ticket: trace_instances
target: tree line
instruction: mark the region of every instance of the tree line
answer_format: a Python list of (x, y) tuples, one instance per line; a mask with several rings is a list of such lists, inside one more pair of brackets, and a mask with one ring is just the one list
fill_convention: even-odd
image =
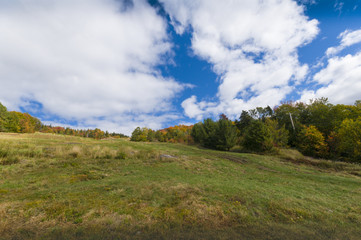
[(148, 128), (136, 128), (131, 136), (131, 141), (147, 141), (178, 142), (192, 144), (198, 144), (204, 147), (219, 150), (229, 150), (236, 146), (246, 152), (273, 152), (280, 148), (289, 147), (296, 148), (305, 155), (320, 158), (337, 159), (335, 160), (361, 162), (361, 100), (356, 101), (354, 105), (330, 104), (327, 98), (312, 99), (308, 104), (301, 102), (286, 102), (274, 108), (268, 107), (258, 107), (241, 113), (238, 119), (232, 121), (222, 113), (217, 121), (208, 118), (192, 126), (176, 126), (171, 128), (155, 131)]
[(95, 129), (74, 129), (67, 127), (67, 128), (42, 124), (40, 120), (34, 117), (27, 113), (23, 113), (14, 111), (8, 111), (6, 107), (0, 103), (0, 132), (28, 133), (41, 132), (46, 133), (50, 133), (67, 135), (85, 137), (99, 139), (111, 137), (118, 138), (123, 137), (127, 137), (126, 135), (119, 133), (110, 133), (107, 131), (103, 131), (97, 128)]
[(160, 142), (183, 143), (189, 144), (193, 143), (193, 139), (191, 136), (191, 131), (193, 126), (179, 125), (175, 126), (155, 131), (149, 128), (143, 127), (144, 128), (137, 127), (133, 132), (131, 137), (131, 141), (136, 141), (151, 142), (156, 141)]

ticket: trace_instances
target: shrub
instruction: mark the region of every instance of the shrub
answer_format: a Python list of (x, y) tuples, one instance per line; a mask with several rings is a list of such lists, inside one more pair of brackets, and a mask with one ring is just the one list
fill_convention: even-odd
[(118, 160), (122, 159), (122, 160), (126, 159), (126, 153), (122, 152), (123, 151), (118, 151), (115, 157), (115, 159), (120, 159)]

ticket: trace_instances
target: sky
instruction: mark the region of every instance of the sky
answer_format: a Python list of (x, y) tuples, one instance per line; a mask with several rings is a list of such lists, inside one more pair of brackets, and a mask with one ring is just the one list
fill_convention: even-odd
[(130, 134), (137, 126), (159, 129), (179, 124), (193, 124), (209, 117), (216, 119), (222, 112), (232, 119), (237, 119), (242, 111), (258, 107), (275, 106), (287, 101), (305, 101), (326, 96), (332, 104), (352, 104), (361, 98), (361, 0), (134, 0), (0, 0), (0, 102), (10, 110), (27, 112), (39, 118), (43, 123), (76, 128), (98, 128), (112, 132)]

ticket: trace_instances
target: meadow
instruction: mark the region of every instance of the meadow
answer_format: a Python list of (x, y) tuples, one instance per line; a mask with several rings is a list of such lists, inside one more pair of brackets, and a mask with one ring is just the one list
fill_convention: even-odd
[(107, 139), (99, 140), (70, 136), (39, 133), (32, 134), (0, 133), (0, 239), (274, 239), (361, 239), (361, 165), (308, 158), (292, 149), (283, 149), (273, 155), (262, 155), (216, 151), (183, 144), (131, 142), (126, 139)]

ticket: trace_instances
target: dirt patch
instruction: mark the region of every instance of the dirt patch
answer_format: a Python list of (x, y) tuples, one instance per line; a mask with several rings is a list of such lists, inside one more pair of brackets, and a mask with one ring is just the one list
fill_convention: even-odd
[(358, 164), (353, 164), (342, 162), (338, 162), (329, 160), (315, 159), (308, 157), (304, 157), (299, 159), (287, 158), (283, 158), (283, 162), (284, 161), (290, 162), (297, 165), (303, 165), (312, 166), (316, 168), (320, 169), (320, 171), (333, 172), (342, 172), (350, 174), (356, 176), (361, 177), (361, 166), (357, 165)]
[(216, 154), (213, 156), (216, 156), (220, 158), (226, 159), (231, 161), (234, 162), (238, 163), (243, 164), (247, 163), (248, 161), (246, 158), (232, 155), (224, 154)]
[(275, 173), (281, 173), (279, 171), (275, 170), (262, 166), (258, 166), (258, 169), (261, 170), (262, 170)]

